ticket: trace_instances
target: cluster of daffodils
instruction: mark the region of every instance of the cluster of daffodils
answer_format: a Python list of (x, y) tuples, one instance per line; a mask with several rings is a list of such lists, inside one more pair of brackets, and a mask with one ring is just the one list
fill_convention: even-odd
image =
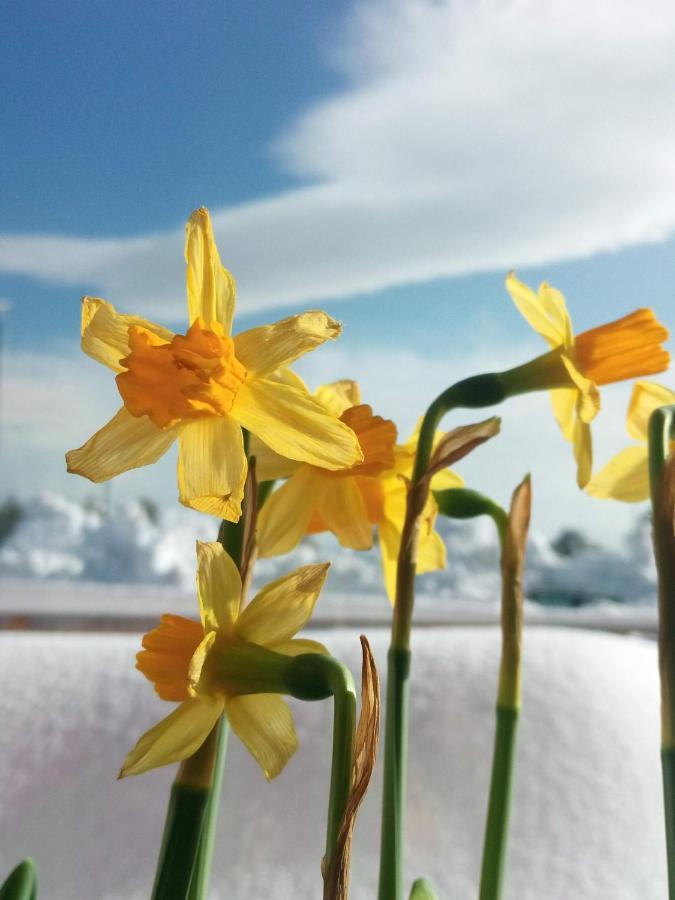
[[(594, 475), (590, 424), (600, 409), (599, 385), (653, 375), (668, 368), (667, 331), (645, 308), (575, 337), (562, 293), (543, 283), (536, 293), (511, 274), (505, 285), (518, 310), (548, 344), (548, 352), (512, 370), (473, 377), (453, 386), (435, 400), (408, 441), (400, 444), (396, 425), (364, 403), (356, 380), (342, 380), (310, 390), (289, 367), (306, 353), (339, 336), (342, 326), (322, 311), (310, 311), (232, 336), (236, 285), (218, 255), (208, 211), (199, 208), (186, 226), (188, 329), (183, 335), (136, 316), (118, 313), (108, 301), (85, 296), (82, 311), (82, 350), (114, 372), (122, 404), (111, 420), (81, 447), (66, 454), (68, 470), (98, 483), (154, 462), (178, 443), (178, 498), (182, 504), (216, 517), (221, 523), (217, 541), (197, 544), (198, 619), (167, 614), (144, 638), (136, 664), (163, 700), (179, 705), (141, 737), (122, 765), (121, 777), (180, 762), (153, 897), (205, 898), (219, 755), (222, 764), (221, 731), (228, 722), (270, 780), (280, 774), (299, 745), (286, 695), (302, 699), (334, 699), (335, 723), (326, 853), (322, 866), (325, 899), (347, 897), (349, 852), (354, 819), (374, 766), (379, 728), (379, 696), (375, 664), (365, 638), (361, 714), (357, 727), (352, 677), (320, 642), (295, 635), (308, 623), (328, 573), (328, 563), (301, 567), (265, 587), (249, 602), (247, 591), (255, 558), (287, 554), (307, 535), (330, 531), (343, 547), (366, 552), (379, 540), (385, 589), (393, 608), (385, 750), (380, 900), (402, 900), (401, 850), (407, 692), (415, 574), (444, 569), (447, 551), (435, 527), (438, 514), (461, 517), (485, 514), (494, 517), (502, 545), (502, 617), (504, 633), (496, 752), (512, 761), (509, 747), (500, 745), (500, 722), (514, 723), (519, 707), (522, 583), (531, 495), (529, 477), (516, 489), (509, 512), (466, 486), (452, 466), (500, 431), (497, 418), (442, 433), (440, 418), (454, 408), (490, 406), (522, 392), (550, 390), (554, 414), (575, 455), (578, 485), (592, 495), (637, 502), (648, 497), (647, 423), (652, 410), (675, 402), (675, 392), (646, 380), (635, 383), (628, 415), (628, 433), (637, 441)], [(484, 852), (481, 898), (499, 897), (507, 799), (511, 762), (496, 767), (490, 797), (491, 822)], [(412, 896), (436, 896), (421, 881)], [(205, 800), (195, 814), (195, 795)]]

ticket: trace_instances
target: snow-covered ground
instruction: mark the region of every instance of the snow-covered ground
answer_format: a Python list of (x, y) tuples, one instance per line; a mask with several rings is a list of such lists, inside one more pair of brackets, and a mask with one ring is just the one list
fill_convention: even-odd
[[(660, 900), (667, 894), (658, 747), (659, 735), (656, 647), (653, 641), (580, 631), (541, 628), (526, 631), (524, 649), (524, 698), (519, 741), (506, 900)], [(0, 870), (6, 871), (24, 854), (37, 858), (42, 896), (51, 900), (138, 900), (148, 897), (172, 772), (168, 770), (115, 782), (120, 762), (140, 734), (171, 707), (158, 700), (132, 664), (139, 638), (126, 635), (0, 633), (0, 835)], [(434, 882), (441, 898), (475, 900), (493, 733), (493, 714), (499, 635), (496, 628), (425, 628), (415, 632), (409, 776), (406, 883), (423, 874)], [(231, 739), (225, 779), (222, 821), (215, 855), (214, 900), (303, 900), (320, 896), (319, 863), (322, 851), (329, 766), (331, 703), (295, 705), (301, 748), (280, 778), (268, 785), (237, 739)], [(376, 890), (380, 782), (378, 773), (357, 826), (353, 858), (353, 900), (373, 900)], [(359, 675), (358, 632), (350, 628), (319, 635)], [(368, 631), (382, 673), (386, 655), (386, 629)]]
[[(142, 503), (127, 503), (114, 508), (108, 515), (47, 493), (26, 506), (16, 526), (0, 546), (0, 578), (58, 581), (102, 582), (108, 584), (141, 584), (193, 589), (195, 565), (194, 540), (214, 540), (218, 524), (213, 519), (179, 507), (151, 510)], [(655, 573), (651, 551), (648, 520), (639, 518), (620, 552), (601, 548), (582, 549), (567, 556), (558, 555), (546, 539), (534, 532), (529, 541), (525, 590), (530, 598), (573, 605), (603, 600), (634, 604), (655, 602)], [(434, 597), (436, 601), (489, 602), (498, 596), (497, 543), (493, 523), (486, 519), (462, 522), (439, 519), (438, 525), (448, 549), (448, 565), (445, 571), (422, 576), (417, 593)], [(327, 589), (328, 593), (382, 598), (383, 591), (378, 549), (366, 553), (343, 550), (329, 534), (307, 538), (294, 552), (282, 558), (258, 561), (255, 578), (260, 584), (298, 565), (326, 559), (333, 560)]]

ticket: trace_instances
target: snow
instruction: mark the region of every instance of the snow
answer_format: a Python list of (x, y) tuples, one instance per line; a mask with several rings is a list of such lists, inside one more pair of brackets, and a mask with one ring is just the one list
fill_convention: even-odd
[[(215, 540), (217, 525), (214, 519), (180, 508), (151, 510), (142, 502), (120, 504), (107, 515), (99, 509), (88, 509), (55, 494), (44, 494), (25, 506), (19, 523), (0, 547), (0, 578), (161, 585), (191, 590), (194, 583), (194, 539)], [(600, 548), (583, 549), (572, 556), (559, 556), (544, 537), (533, 532), (529, 540), (525, 591), (533, 598), (577, 604), (606, 599), (626, 603), (655, 603), (656, 590), (648, 521), (642, 518), (625, 540), (625, 549), (616, 551)], [(496, 535), (492, 521), (485, 519), (463, 522), (439, 519), (439, 527), (448, 549), (448, 568), (421, 577), (417, 594), (435, 597), (436, 602), (488, 602), (499, 596)], [(294, 552), (282, 558), (259, 560), (255, 578), (259, 585), (303, 563), (332, 559), (328, 592), (381, 598), (383, 591), (378, 549), (367, 553), (343, 550), (329, 534), (307, 538)]]
[[(651, 640), (568, 629), (540, 628), (525, 631), (524, 705), (519, 740), (506, 900), (658, 900), (667, 894), (660, 786), (656, 646)], [(165, 770), (116, 783), (119, 764), (140, 733), (168, 711), (133, 666), (137, 635), (0, 633), (0, 715), (0, 869), (7, 871), (22, 855), (33, 854), (39, 867), (42, 895), (53, 900), (137, 900), (148, 897), (172, 771)], [(493, 713), (499, 633), (494, 627), (422, 628), (415, 633), (407, 832), (406, 885), (421, 874), (431, 879), (442, 897), (475, 898), (493, 734)], [(296, 900), (321, 896), (319, 871), (328, 780), (331, 703), (295, 704), (301, 748), (280, 778), (268, 785), (237, 739), (231, 739), (225, 780), (222, 822), (215, 855), (214, 898)], [(375, 897), (380, 793), (379, 776), (369, 795), (357, 827), (353, 859), (353, 900), (371, 900)], [(358, 632), (350, 628), (315, 633), (358, 674)], [(385, 628), (368, 629), (382, 673), (388, 637)]]

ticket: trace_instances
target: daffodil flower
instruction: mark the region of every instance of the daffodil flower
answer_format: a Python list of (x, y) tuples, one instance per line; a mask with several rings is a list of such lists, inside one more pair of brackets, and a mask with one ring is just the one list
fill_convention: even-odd
[[(629, 405), (626, 424), (629, 435), (640, 443), (626, 448), (612, 458), (606, 466), (592, 478), (586, 487), (586, 491), (592, 496), (603, 499), (610, 498), (627, 502), (638, 502), (649, 499), (650, 494), (648, 457), (648, 423), (652, 412), (657, 408), (675, 403), (675, 392), (653, 382), (637, 382), (634, 386)], [(671, 445), (671, 451), (675, 451), (675, 440)]]
[(352, 466), (362, 459), (355, 435), (311, 397), (299, 379), (277, 377), (275, 372), (341, 332), (341, 325), (322, 311), (312, 311), (230, 336), (235, 300), (234, 279), (221, 263), (207, 210), (198, 209), (186, 225), (187, 295), (190, 327), (185, 335), (176, 334), (143, 318), (119, 314), (106, 300), (84, 297), (82, 315), (82, 350), (117, 373), (116, 382), (124, 404), (113, 418), (83, 446), (66, 454), (68, 470), (100, 483), (128, 470), (156, 462), (177, 439), (179, 445), (178, 464), (179, 497), (183, 504), (234, 522), (239, 519), (247, 468), (241, 428), (247, 429), (283, 455), (332, 470)]
[[(370, 406), (361, 403), (360, 391), (356, 382), (345, 380), (320, 387), (314, 397), (356, 433), (363, 453), (363, 462), (351, 468), (336, 472), (312, 465), (300, 464), (281, 458), (256, 442), (251, 445), (257, 461), (257, 473), (260, 480), (288, 478), (284, 485), (272, 494), (261, 511), (258, 521), (258, 548), (261, 556), (275, 556), (289, 552), (307, 534), (331, 531), (343, 547), (365, 551), (373, 546), (373, 525), (378, 529), (384, 575), (388, 595), (393, 602), (395, 592), (396, 568), (406, 506), (407, 482), (412, 475), (417, 443), (417, 433), (404, 445), (396, 445), (397, 430), (393, 422), (374, 415)], [(431, 493), (424, 509), (419, 544), (417, 572), (422, 573), (444, 568), (446, 560), (445, 546), (433, 527), (438, 509)], [(462, 478), (447, 470), (436, 474), (432, 483), (435, 490), (462, 486)]]
[(547, 342), (567, 371), (570, 386), (554, 388), (551, 392), (554, 414), (566, 439), (572, 443), (577, 466), (577, 482), (582, 489), (589, 481), (592, 469), (592, 445), (590, 423), (601, 407), (597, 386), (661, 372), (669, 366), (669, 355), (660, 345), (668, 336), (668, 330), (659, 323), (650, 309), (639, 309), (622, 318), (587, 331), (575, 336), (563, 294), (544, 282), (536, 293), (510, 273), (506, 280), (506, 287), (516, 306), (528, 322)]
[(284, 675), (289, 662), (299, 655), (328, 652), (319, 642), (293, 637), (308, 622), (325, 580), (329, 564), (306, 565), (264, 587), (244, 610), (240, 608), (242, 585), (237, 567), (219, 543), (197, 542), (198, 569), (197, 580), (201, 623), (178, 616), (163, 616), (160, 626), (143, 637), (144, 650), (137, 655), (137, 667), (153, 683), (160, 698), (181, 703), (173, 712), (142, 736), (123, 764), (120, 777), (139, 773), (188, 758), (202, 745), (220, 716), (226, 712), (231, 726), (261, 766), (268, 780), (278, 775), (297, 748), (298, 742), (290, 709), (280, 695), (284, 691)]

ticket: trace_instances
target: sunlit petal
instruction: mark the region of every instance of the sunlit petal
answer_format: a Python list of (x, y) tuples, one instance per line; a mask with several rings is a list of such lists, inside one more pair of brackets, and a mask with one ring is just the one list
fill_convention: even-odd
[(193, 420), (186, 424), (180, 435), (178, 465), (178, 481), (180, 502), (187, 506), (235, 522), (240, 518), (247, 468), (241, 429), (237, 422), (229, 416)]
[(112, 419), (80, 448), (69, 451), (66, 455), (67, 471), (81, 475), (96, 483), (106, 481), (128, 470), (154, 463), (165, 454), (179, 435), (181, 426), (160, 430), (147, 416), (137, 417), (131, 415), (123, 406)]
[(269, 496), (259, 515), (257, 530), (258, 551), (261, 557), (274, 556), (290, 552), (302, 539), (307, 532), (309, 522), (320, 498), (325, 481), (311, 467), (303, 465), (289, 480)]
[(355, 381), (345, 379), (321, 386), (315, 391), (314, 397), (332, 414), (339, 418), (348, 408), (360, 405), (362, 401), (360, 388)]
[(293, 637), (306, 623), (310, 618), (326, 578), (329, 566), (328, 562), (303, 566), (265, 586), (239, 616), (235, 628), (237, 636), (242, 639), (265, 646), (273, 646), (286, 641)]
[(648, 465), (648, 453), (647, 446), (643, 445), (626, 448), (610, 460), (608, 464), (590, 480), (586, 487), (586, 491), (593, 496), (602, 499), (610, 498), (626, 502), (638, 502), (648, 499), (650, 493)]
[(303, 464), (295, 460), (290, 460), (280, 455), (267, 446), (262, 440), (255, 435), (251, 435), (250, 442), (250, 455), (255, 457), (256, 463), (256, 476), (259, 483), (265, 481), (286, 478), (299, 469)]
[(187, 286), (189, 321), (191, 325), (199, 316), (207, 326), (215, 321), (223, 326), (227, 334), (231, 333), (231, 328), (235, 305), (235, 284), (233, 276), (222, 264), (214, 239), (210, 217), (207, 209), (201, 208), (193, 213), (186, 226), (185, 256), (187, 264)]
[(201, 619), (205, 630), (218, 630), (229, 636), (239, 611), (242, 588), (241, 578), (236, 565), (220, 542), (205, 542), (197, 541), (197, 584)]
[(266, 778), (270, 780), (277, 776), (297, 749), (298, 741), (291, 712), (287, 704), (280, 696), (273, 694), (254, 694), (228, 698), (226, 702), (226, 712), (232, 728), (260, 765)]
[(579, 487), (583, 489), (590, 479), (592, 470), (592, 442), (590, 426), (581, 420), (577, 418), (574, 425), (573, 438), (573, 448), (574, 454), (577, 464), (577, 482)]
[(128, 755), (120, 772), (120, 777), (140, 774), (151, 769), (180, 761), (192, 755), (203, 743), (223, 711), (224, 704), (221, 699), (201, 695), (198, 699), (187, 699), (168, 716), (143, 735), (134, 748)]
[(309, 653), (318, 653), (324, 655), (330, 655), (328, 650), (322, 643), (309, 639), (297, 638), (288, 641), (282, 642), (271, 647), (272, 650), (283, 655), (294, 656)]
[(140, 326), (168, 343), (175, 335), (171, 331), (137, 316), (119, 314), (110, 303), (98, 298), (85, 296), (82, 300), (81, 333), (82, 335), (81, 344), (83, 351), (97, 361), (117, 372), (124, 371), (119, 361), (129, 354), (129, 339), (128, 334), (130, 326)]
[(540, 297), (512, 273), (506, 278), (506, 287), (515, 305), (534, 330), (544, 338), (552, 349), (564, 345), (567, 334), (562, 311), (558, 311), (553, 318), (546, 311)]
[(289, 317), (271, 325), (260, 326), (241, 333), (234, 337), (235, 350), (237, 357), (254, 377), (265, 377), (273, 373), (278, 369), (288, 366), (298, 358), (329, 340), (337, 339), (341, 331), (340, 324), (322, 311), (315, 310)]
[(364, 499), (359, 489), (355, 478), (350, 477), (336, 478), (324, 478), (323, 490), (318, 506), (319, 514), (327, 529), (335, 535), (342, 546), (357, 550), (368, 550), (373, 544), (372, 525), (369, 519)]
[(646, 441), (648, 436), (648, 422), (652, 412), (659, 407), (675, 403), (675, 393), (663, 386), (650, 382), (642, 382), (634, 383), (627, 416), (627, 430), (632, 437), (640, 441)]

